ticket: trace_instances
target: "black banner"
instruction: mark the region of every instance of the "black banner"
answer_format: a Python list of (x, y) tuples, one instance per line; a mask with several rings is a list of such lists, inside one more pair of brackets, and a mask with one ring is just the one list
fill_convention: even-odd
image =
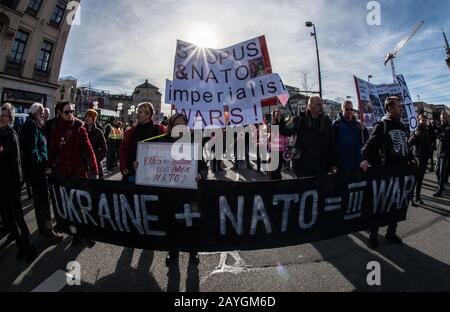
[(218, 251), (267, 249), (303, 244), (336, 237), (388, 224), (393, 221), (404, 221), (413, 193), (416, 178), (409, 172), (402, 173), (369, 171), (348, 176), (329, 176), (273, 182), (252, 182), (206, 181), (200, 182), (198, 190), (171, 189), (130, 185), (119, 182), (82, 179), (72, 179), (68, 180), (51, 178), (50, 185), (54, 211), (58, 224), (63, 231), (69, 234), (77, 233), (86, 238), (101, 242), (135, 248), (166, 251), (171, 250), (187, 251), (194, 250), (207, 252)]

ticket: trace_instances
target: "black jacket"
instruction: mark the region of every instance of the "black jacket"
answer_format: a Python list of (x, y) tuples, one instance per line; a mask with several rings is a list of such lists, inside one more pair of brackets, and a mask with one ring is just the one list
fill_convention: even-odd
[(426, 160), (431, 158), (433, 153), (433, 136), (434, 138), (433, 130), (428, 128), (427, 126), (419, 126), (417, 130), (412, 134), (408, 144), (413, 148), (413, 153), (422, 160)]
[(374, 129), (362, 151), (363, 160), (366, 160), (373, 165), (393, 168), (406, 166), (414, 157), (409, 147), (407, 133), (405, 126), (400, 119), (393, 119), (387, 115), (380, 122), (375, 125)]
[(106, 157), (107, 153), (107, 149), (106, 140), (102, 130), (95, 126), (90, 132), (86, 126), (86, 130), (94, 152), (96, 157), (97, 162), (100, 162)]
[(327, 115), (323, 114), (318, 119), (313, 119), (309, 111), (301, 113), (293, 122), (287, 126), (283, 118), (280, 123), (280, 134), (289, 137), (295, 135), (297, 136), (295, 147), (295, 156), (297, 163), (296, 174), (299, 176), (313, 176), (326, 174), (330, 171), (331, 167), (337, 165), (334, 158), (335, 152), (335, 145), (332, 128), (332, 121)]
[(17, 134), (12, 127), (0, 128), (0, 188), (8, 190), (8, 192), (20, 193), (22, 177), (22, 171), (20, 153), (19, 139)]
[(450, 125), (446, 125), (438, 129), (438, 157), (439, 158), (449, 158), (450, 156)]

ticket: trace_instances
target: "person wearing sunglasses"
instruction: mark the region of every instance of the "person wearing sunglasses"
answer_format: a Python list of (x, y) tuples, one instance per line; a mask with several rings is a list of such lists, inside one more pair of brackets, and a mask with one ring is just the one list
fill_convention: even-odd
[(361, 151), (366, 141), (368, 140), (369, 134), (368, 130), (355, 118), (353, 104), (351, 101), (348, 100), (343, 102), (341, 108), (342, 110), (337, 119), (333, 124), (332, 128), (334, 133), (335, 145), (335, 158), (338, 169), (341, 173), (350, 173), (353, 171), (359, 170), (362, 159)]
[[(56, 124), (49, 139), (49, 152), (46, 173), (48, 175), (54, 174), (54, 175), (68, 178), (72, 177), (85, 178), (93, 177), (98, 179), (98, 169), (96, 157), (88, 136), (87, 132), (82, 121), (74, 117), (75, 110), (73, 104), (67, 103), (63, 106), (61, 117)], [(77, 245), (82, 239), (78, 234), (73, 237), (72, 244)], [(86, 240), (88, 247), (92, 248), (96, 242), (90, 240)]]
[(49, 175), (53, 173), (53, 167), (55, 171), (55, 174), (66, 177), (76, 177), (87, 178), (91, 176), (98, 177), (98, 169), (95, 155), (82, 121), (74, 117), (74, 105), (69, 103), (63, 106), (61, 118), (56, 124), (49, 141), (49, 152), (46, 173)]
[(37, 254), (32, 242), (30, 233), (27, 225), (24, 219), (23, 210), (21, 202), (21, 181), (22, 179), (19, 140), (18, 136), (12, 126), (14, 119), (14, 108), (11, 104), (7, 103), (1, 107), (0, 124), (0, 199), (0, 213), (6, 229), (10, 233), (9, 240), (15, 240), (18, 252), (17, 259), (24, 259), (28, 262), (32, 262), (36, 258)]

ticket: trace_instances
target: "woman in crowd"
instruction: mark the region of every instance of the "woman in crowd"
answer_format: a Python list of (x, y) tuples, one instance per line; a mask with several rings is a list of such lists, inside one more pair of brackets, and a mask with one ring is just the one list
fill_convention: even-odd
[[(56, 124), (49, 140), (48, 159), (46, 172), (47, 176), (53, 173), (57, 176), (86, 178), (91, 177), (98, 178), (98, 172), (97, 161), (86, 130), (83, 126), (83, 122), (78, 119), (74, 118), (74, 106), (69, 103), (63, 106), (62, 114), (62, 118), (58, 120)], [(73, 244), (78, 244), (81, 238), (76, 234), (73, 239)], [(87, 240), (88, 247), (93, 247), (94, 242)]]
[(37, 254), (32, 242), (30, 233), (24, 218), (21, 200), (22, 173), (19, 140), (18, 136), (12, 126), (14, 122), (14, 108), (11, 104), (7, 103), (1, 107), (0, 124), (0, 199), (0, 212), (5, 227), (10, 234), (10, 238), (15, 240), (18, 249), (17, 258), (24, 259), (30, 263), (36, 258)]
[(91, 144), (94, 151), (97, 163), (99, 179), (103, 179), (103, 167), (102, 162), (105, 158), (107, 154), (107, 149), (106, 140), (102, 130), (97, 127), (97, 117), (98, 115), (96, 111), (92, 109), (88, 109), (85, 115), (85, 127)]
[(159, 124), (155, 124), (152, 119), (154, 114), (154, 108), (152, 104), (148, 102), (145, 102), (138, 105), (138, 110), (136, 120), (137, 124), (128, 130), (125, 134), (124, 139), (120, 147), (120, 170), (123, 176), (123, 181), (127, 183), (135, 183), (135, 178), (137, 165), (136, 160), (138, 143), (145, 140), (156, 137), (165, 133), (166, 129), (165, 127)]

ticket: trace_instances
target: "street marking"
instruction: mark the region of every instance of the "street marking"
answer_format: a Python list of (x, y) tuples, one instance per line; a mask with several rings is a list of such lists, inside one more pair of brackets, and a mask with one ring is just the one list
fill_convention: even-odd
[(352, 234), (350, 234), (349, 237), (358, 245), (363, 248), (367, 251), (380, 258), (384, 261), (386, 262), (394, 268), (398, 270), (399, 272), (403, 273), (407, 272), (402, 268), (400, 267), (390, 260), (379, 253), (367, 247), (368, 246), (364, 243), (362, 241)]
[(51, 293), (55, 293), (61, 291), (66, 285), (67, 287), (67, 278), (72, 279), (73, 277), (69, 274), (64, 271), (60, 270), (59, 270), (55, 272), (55, 273), (42, 283), (33, 290), (31, 291), (34, 292)]

